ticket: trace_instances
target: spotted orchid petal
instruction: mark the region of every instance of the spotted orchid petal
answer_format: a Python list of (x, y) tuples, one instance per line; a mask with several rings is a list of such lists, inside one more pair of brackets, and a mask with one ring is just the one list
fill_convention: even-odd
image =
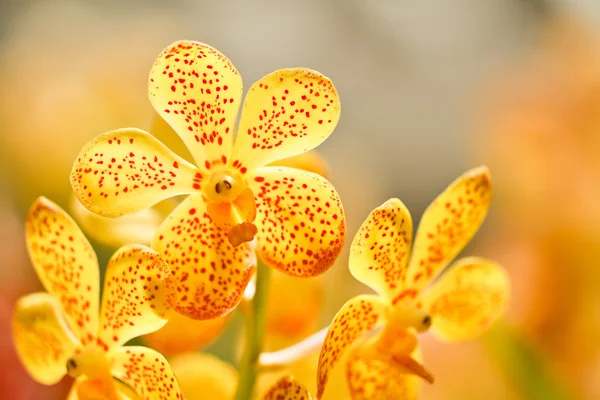
[(263, 167), (258, 170), (256, 174), (249, 179), (249, 184), (255, 194), (257, 203), (257, 217), (255, 223), (258, 228), (257, 238), (259, 255), (264, 262), (292, 276), (309, 277), (320, 275), (333, 265), (340, 253), (345, 239), (345, 219), (341, 201), (334, 187), (321, 176), (297, 169), (281, 167)]
[(468, 171), (451, 184), (445, 191), (438, 196), (424, 212), (415, 237), (413, 251), (408, 270), (406, 286), (418, 291), (427, 286), (469, 242), (478, 230), (486, 216), (491, 199), (492, 190), (489, 170), (485, 167), (478, 167)]
[(386, 299), (391, 302), (399, 291), (403, 289), (410, 252), (410, 248), (412, 240), (412, 221), (410, 213), (402, 202), (398, 199), (390, 199), (372, 211), (359, 229), (352, 243), (349, 260), (349, 270), (355, 278), (370, 287)]
[(60, 305), (54, 297), (45, 292), (30, 294), (19, 299), (16, 304), (12, 322), (13, 338), (17, 352), (22, 364), (36, 382), (47, 385), (51, 385), (60, 381), (67, 374), (66, 361), (74, 354), (76, 346), (80, 344), (69, 329), (61, 314)]
[(187, 353), (172, 358), (170, 361), (172, 368), (175, 372), (181, 388), (184, 394), (186, 399), (221, 399), (226, 400), (233, 399), (238, 383), (238, 376), (234, 367), (211, 354), (203, 353)]
[(317, 152), (313, 150), (290, 157), (275, 161), (267, 165), (270, 166), (280, 166), (300, 169), (320, 175), (326, 179), (329, 179), (330, 175), (329, 167), (325, 159)]
[(157, 58), (150, 72), (149, 81), (149, 100), (159, 115), (167, 121), (188, 147), (198, 166), (203, 167), (207, 162), (207, 169), (212, 161), (226, 163), (230, 154), (233, 131), (241, 102), (243, 85), (241, 77), (231, 62), (217, 50), (205, 44), (191, 41), (178, 41), (167, 47)]
[(263, 399), (266, 400), (311, 400), (312, 397), (306, 388), (290, 376), (285, 376), (280, 379), (264, 394)]
[(200, 194), (187, 197), (160, 226), (153, 241), (152, 247), (159, 252), (169, 266), (171, 273), (169, 280), (169, 303), (177, 311), (193, 319), (212, 319), (226, 314), (239, 304), (243, 293), (256, 267), (256, 257), (250, 244), (244, 243), (234, 248), (228, 241), (227, 232), (218, 228), (211, 220), (206, 211), (206, 206)]
[(239, 168), (242, 173), (264, 166), (273, 161), (303, 153), (318, 146), (332, 133), (338, 122), (340, 115), (340, 104), (337, 92), (331, 81), (316, 71), (304, 68), (279, 70), (267, 75), (251, 86), (245, 99), (232, 157), (232, 166)]
[(145, 342), (151, 347), (158, 351), (165, 356), (169, 356), (197, 350), (213, 342), (223, 331), (228, 326), (231, 314), (208, 320), (195, 320), (178, 313), (170, 313), (168, 323), (160, 329), (143, 337)]
[(442, 340), (451, 341), (460, 341), (472, 339), (480, 335), (505, 312), (510, 295), (510, 283), (506, 271), (500, 266), (486, 259), (474, 257), (469, 257), (457, 261), (438, 279), (424, 295), (424, 305), (431, 315), (433, 333)]
[(174, 153), (148, 133), (134, 128), (127, 128), (103, 133), (85, 145), (76, 159), (70, 177), (73, 189), (80, 202), (91, 211), (106, 217), (117, 217), (141, 211), (163, 200), (177, 195), (193, 193), (201, 189), (202, 176), (198, 169)]
[[(107, 397), (102, 386), (104, 382), (97, 379), (92, 379), (85, 376), (81, 376), (75, 380), (67, 397), (67, 400), (105, 400)], [(111, 380), (119, 400), (142, 400), (133, 390), (123, 383), (116, 380)]]
[(317, 398), (320, 399), (324, 392), (327, 381), (332, 370), (349, 347), (366, 333), (371, 330), (384, 321), (387, 305), (379, 296), (369, 295), (360, 295), (347, 301), (334, 318), (330, 326), (324, 341), (319, 357), (317, 377)]
[(111, 372), (113, 376), (119, 379), (129, 386), (134, 389), (139, 396), (147, 400), (183, 400), (183, 396), (173, 370), (165, 358), (159, 353), (149, 348), (137, 346), (127, 346), (113, 349), (110, 354), (113, 364)]
[(39, 197), (30, 208), (26, 225), (26, 238), (27, 246), (33, 266), (40, 280), (48, 293), (54, 296), (60, 304), (63, 313), (70, 327), (77, 337), (84, 345), (95, 339), (98, 329), (99, 281), (99, 269), (96, 256), (90, 244), (73, 220), (58, 206), (45, 198)]
[(395, 366), (388, 363), (381, 359), (369, 357), (362, 357), (359, 355), (354, 355), (348, 359), (346, 373), (351, 399), (354, 400), (395, 399), (416, 400), (421, 384), (420, 377), (402, 371)]
[(122, 345), (131, 339), (158, 330), (166, 324), (168, 313), (166, 281), (170, 272), (167, 265), (156, 251), (141, 245), (128, 245), (119, 249), (111, 258), (106, 269), (104, 289), (100, 314), (100, 324), (99, 339), (107, 348), (111, 348)]

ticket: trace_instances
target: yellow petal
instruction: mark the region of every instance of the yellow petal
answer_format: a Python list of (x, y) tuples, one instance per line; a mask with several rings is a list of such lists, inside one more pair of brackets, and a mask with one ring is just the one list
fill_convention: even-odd
[[(315, 278), (300, 278), (287, 275), (276, 270), (272, 272), (269, 287), (269, 298), (267, 304), (267, 314), (266, 329), (269, 334), (281, 336), (290, 339), (300, 339), (306, 337), (317, 330), (320, 317), (324, 303), (324, 284)], [(271, 350), (278, 350), (272, 347)]]
[(217, 50), (205, 44), (191, 41), (178, 41), (167, 47), (157, 58), (150, 72), (149, 81), (149, 98), (156, 111), (166, 120), (185, 143), (198, 165), (203, 167), (205, 162), (220, 161), (222, 156), (229, 157), (231, 149), (231, 141), (242, 94), (242, 79), (238, 72), (230, 61)]
[(282, 167), (263, 167), (258, 170), (254, 176), (250, 177), (248, 182), (256, 196), (257, 204), (257, 217), (255, 223), (259, 230), (257, 236), (259, 255), (264, 262), (292, 276), (308, 277), (320, 275), (333, 265), (340, 253), (345, 239), (345, 216), (339, 196), (333, 186), (321, 176), (297, 169)]
[(173, 358), (170, 362), (172, 367), (175, 372), (180, 384), (180, 386), (186, 398), (191, 400), (198, 399), (233, 400), (237, 386), (238, 377), (235, 369), (229, 364), (221, 360), (212, 354), (198, 353), (187, 353)]
[(165, 358), (159, 353), (151, 349), (139, 346), (127, 346), (117, 348), (111, 351), (110, 356), (113, 362), (112, 372), (113, 376), (119, 379), (134, 389), (137, 394), (146, 400), (182, 400), (183, 396), (173, 370)]
[(166, 280), (170, 272), (166, 263), (157, 252), (145, 246), (139, 245), (128, 245), (119, 249), (111, 258), (108, 264), (104, 280), (104, 287), (100, 317), (100, 328), (99, 337), (103, 344), (110, 348), (122, 345), (131, 339), (138, 336), (158, 330), (165, 325), (168, 312)]
[(435, 335), (444, 340), (451, 341), (460, 341), (474, 338), (481, 334), (492, 324), (499, 319), (506, 309), (510, 294), (510, 282), (506, 271), (500, 266), (486, 259), (475, 257), (469, 257), (457, 261), (436, 281), (425, 295), (425, 308), (430, 311), (432, 323), (432, 329)]
[(144, 340), (148, 345), (166, 356), (169, 356), (199, 349), (213, 342), (223, 331), (229, 323), (231, 314), (208, 320), (195, 320), (178, 313), (170, 313), (168, 321), (166, 325), (157, 331), (144, 336)]
[(47, 291), (60, 302), (61, 308), (70, 327), (82, 343), (86, 344), (96, 336), (98, 329), (99, 279), (99, 269), (97, 259), (92, 247), (73, 220), (60, 208), (46, 198), (40, 197), (34, 203), (30, 209), (27, 220), (26, 241), (32, 263), (40, 280)]
[(227, 232), (220, 229), (209, 219), (202, 196), (198, 194), (189, 197), (181, 203), (159, 228), (153, 241), (152, 247), (159, 252), (171, 269), (169, 300), (170, 305), (177, 311), (193, 319), (211, 319), (226, 314), (240, 303), (243, 292), (256, 268), (256, 257), (250, 244), (245, 243), (234, 248), (228, 241)]
[[(85, 376), (81, 376), (75, 380), (67, 397), (67, 400), (106, 400), (107, 396), (102, 386), (103, 382), (97, 379), (90, 379)], [(119, 400), (142, 400), (131, 388), (121, 382), (113, 379), (111, 382), (114, 386)]]
[(330, 176), (329, 166), (323, 157), (317, 152), (313, 150), (290, 157), (275, 161), (267, 165), (270, 166), (281, 166), (300, 169), (320, 175), (328, 180)]
[(192, 193), (200, 190), (202, 177), (198, 169), (174, 153), (148, 133), (134, 128), (126, 128), (104, 133), (98, 136), (84, 146), (74, 163), (70, 178), (74, 192), (83, 205), (91, 211), (106, 217), (116, 217), (137, 212), (148, 208), (162, 200), (178, 195)]
[(404, 288), (404, 284), (412, 239), (412, 220), (409, 212), (400, 200), (395, 198), (389, 200), (371, 212), (358, 231), (352, 243), (349, 260), (349, 270), (355, 278), (370, 287), (385, 298), (390, 301)]
[(365, 333), (375, 328), (382, 320), (385, 315), (387, 305), (380, 297), (372, 295), (361, 295), (348, 300), (334, 318), (329, 328), (320, 353), (317, 380), (318, 389), (317, 398), (321, 398), (323, 394), (329, 375), (331, 371), (343, 355), (346, 350)]
[(312, 397), (305, 387), (304, 387), (291, 376), (287, 376), (278, 380), (263, 396), (263, 400), (311, 400)]
[(316, 71), (304, 68), (276, 70), (252, 85), (246, 96), (232, 156), (234, 167), (251, 170), (264, 166), (273, 161), (303, 153), (318, 146), (332, 133), (338, 122), (340, 115), (340, 104), (337, 92), (331, 81)]
[(151, 208), (129, 215), (117, 218), (106, 218), (92, 212), (85, 208), (77, 198), (73, 196), (70, 202), (70, 213), (88, 237), (104, 245), (115, 248), (128, 243), (150, 244), (152, 238), (156, 230), (164, 218), (155, 208)]
[(492, 190), (489, 172), (486, 167), (479, 167), (468, 171), (451, 184), (445, 191), (438, 196), (424, 212), (415, 237), (413, 251), (407, 275), (407, 286), (419, 290), (427, 286), (469, 242), (481, 225), (486, 215), (491, 199)]
[(364, 357), (354, 355), (348, 359), (347, 368), (347, 380), (351, 395), (352, 400), (398, 399), (407, 400), (412, 400), (416, 399), (420, 388), (420, 378), (414, 375), (402, 372), (397, 368), (379, 359)]
[(73, 355), (78, 342), (69, 329), (61, 314), (60, 306), (56, 299), (47, 293), (34, 293), (20, 298), (16, 304), (12, 320), (13, 338), (18, 355), (24, 367), (37, 382), (48, 385), (54, 384), (60, 381), (67, 372), (66, 364), (68, 359)]

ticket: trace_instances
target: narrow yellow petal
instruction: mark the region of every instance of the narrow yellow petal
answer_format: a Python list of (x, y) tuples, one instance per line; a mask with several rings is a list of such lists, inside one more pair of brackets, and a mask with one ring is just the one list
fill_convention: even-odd
[(404, 288), (404, 284), (412, 239), (412, 221), (409, 211), (399, 199), (391, 199), (386, 202), (371, 212), (358, 231), (352, 243), (349, 260), (349, 270), (355, 278), (370, 287), (390, 302)]
[(424, 302), (431, 315), (433, 333), (442, 340), (453, 341), (460, 341), (472, 339), (484, 332), (488, 327), (500, 318), (506, 309), (510, 294), (510, 282), (506, 271), (500, 266), (486, 259), (474, 257), (469, 257), (457, 261), (434, 283), (425, 295)]
[(152, 247), (159, 252), (171, 269), (169, 299), (170, 305), (177, 311), (193, 319), (212, 319), (226, 314), (238, 305), (256, 267), (256, 257), (250, 243), (244, 243), (234, 248), (228, 241), (227, 232), (218, 228), (211, 220), (206, 211), (206, 206), (200, 194), (187, 197), (159, 227), (153, 242)]
[(330, 169), (325, 159), (316, 151), (312, 150), (295, 156), (289, 157), (269, 163), (268, 166), (280, 166), (299, 169), (314, 173), (320, 175), (326, 179), (330, 179)]
[(316, 147), (327, 139), (337, 125), (340, 115), (340, 104), (337, 92), (331, 81), (316, 71), (304, 68), (279, 70), (267, 75), (252, 85), (246, 96), (232, 156), (234, 167), (251, 170), (264, 166), (273, 161), (303, 153)]
[(109, 247), (117, 248), (125, 244), (131, 243), (150, 244), (153, 236), (158, 227), (164, 218), (161, 213), (154, 208), (150, 208), (136, 213), (116, 218), (107, 218), (94, 213), (85, 208), (77, 198), (73, 196), (70, 202), (69, 209), (71, 214), (76, 221), (89, 238)]
[(417, 398), (421, 383), (418, 376), (403, 372), (395, 366), (385, 362), (380, 359), (364, 357), (358, 355), (354, 355), (348, 359), (346, 374), (352, 400), (394, 399), (413, 400)]
[(160, 329), (143, 337), (144, 341), (151, 347), (158, 351), (165, 356), (169, 356), (199, 349), (212, 343), (223, 331), (229, 323), (231, 314), (208, 320), (195, 320), (178, 313), (170, 313), (168, 323)]
[(334, 187), (321, 176), (297, 169), (282, 167), (263, 167), (258, 170), (254, 176), (250, 177), (248, 183), (255, 194), (257, 203), (257, 217), (255, 223), (258, 228), (257, 240), (258, 244), (257, 251), (264, 262), (292, 276), (309, 277), (320, 275), (332, 266), (342, 250), (346, 234), (345, 217), (341, 201)]
[(174, 153), (148, 133), (134, 128), (125, 128), (101, 134), (86, 144), (74, 162), (70, 177), (73, 189), (80, 202), (92, 212), (108, 217), (117, 217), (141, 211), (163, 200), (177, 195), (193, 193), (201, 189), (202, 176), (198, 169)]
[(312, 397), (306, 388), (290, 376), (285, 376), (278, 380), (262, 397), (265, 400), (311, 400)]
[(185, 143), (198, 165), (203, 167), (205, 162), (220, 161), (222, 157), (228, 158), (230, 154), (233, 131), (242, 96), (242, 78), (229, 59), (215, 49), (205, 44), (191, 41), (178, 41), (168, 46), (157, 58), (150, 72), (149, 81), (149, 98), (157, 113), (168, 122)]
[(126, 245), (118, 250), (109, 260), (104, 280), (104, 287), (100, 317), (99, 340), (109, 348), (122, 345), (131, 339), (157, 330), (166, 325), (168, 312), (166, 281), (170, 273), (167, 265), (156, 251), (141, 245)]
[(221, 360), (212, 354), (198, 353), (188, 353), (172, 358), (170, 362), (173, 369), (174, 370), (185, 398), (190, 400), (199, 399), (233, 400), (237, 386), (238, 378), (236, 370), (229, 364)]
[(12, 320), (13, 338), (17, 352), (22, 364), (36, 382), (48, 385), (56, 384), (64, 377), (67, 372), (66, 364), (68, 359), (74, 354), (76, 348), (79, 344), (69, 329), (61, 314), (59, 302), (48, 293), (34, 293), (20, 298), (16, 304)]
[(387, 304), (378, 296), (370, 295), (361, 295), (348, 300), (334, 318), (330, 326), (323, 344), (319, 358), (317, 378), (317, 383), (318, 389), (317, 398), (322, 398), (329, 375), (334, 367), (349, 347), (363, 335), (376, 327), (379, 323), (383, 322), (385, 316)]
[(99, 278), (99, 269), (96, 256), (90, 244), (73, 220), (58, 206), (45, 198), (40, 197), (34, 203), (30, 209), (27, 220), (26, 229), (26, 241), (32, 263), (40, 280), (47, 291), (60, 302), (61, 308), (70, 327), (83, 344), (90, 342), (96, 335), (98, 330)]
[(137, 346), (128, 346), (115, 349), (109, 354), (113, 362), (112, 374), (135, 390), (138, 395), (146, 400), (182, 400), (183, 396), (173, 370), (167, 361), (160, 353), (148, 348)]
[(438, 196), (424, 212), (415, 237), (413, 252), (409, 266), (407, 277), (407, 286), (418, 291), (427, 286), (458, 254), (469, 242), (478, 230), (487, 213), (491, 198), (492, 191), (490, 174), (486, 167), (479, 167), (468, 171), (451, 184), (445, 191)]

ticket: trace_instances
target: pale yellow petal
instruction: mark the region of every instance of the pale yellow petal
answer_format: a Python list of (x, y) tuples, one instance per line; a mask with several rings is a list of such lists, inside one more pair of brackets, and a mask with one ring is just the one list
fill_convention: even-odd
[(197, 168), (178, 156), (148, 133), (134, 128), (124, 128), (99, 135), (85, 145), (75, 160), (70, 177), (73, 189), (80, 202), (92, 212), (108, 217), (117, 217), (141, 211), (163, 200), (177, 195), (195, 193), (201, 189), (202, 175)]
[(367, 295), (361, 295), (348, 300), (334, 318), (330, 326), (323, 344), (319, 358), (317, 378), (317, 385), (318, 387), (317, 398), (321, 398), (330, 374), (332, 370), (349, 347), (366, 333), (373, 329), (380, 323), (384, 322), (387, 305), (379, 296)]
[(224, 164), (230, 155), (233, 131), (241, 102), (242, 90), (242, 79), (232, 63), (219, 51), (205, 44), (191, 41), (178, 41), (168, 46), (157, 58), (150, 72), (149, 81), (149, 100), (159, 115), (166, 120), (185, 143), (199, 167), (204, 167), (205, 162), (220, 161), (225, 156)]
[(167, 361), (160, 353), (148, 348), (137, 346), (127, 346), (114, 349), (109, 353), (113, 363), (112, 374), (135, 390), (138, 395), (146, 400), (182, 400), (183, 396), (176, 377), (171, 367)]
[(390, 302), (404, 287), (404, 283), (409, 258), (412, 239), (412, 221), (410, 213), (400, 200), (395, 198), (389, 200), (371, 212), (358, 231), (351, 245), (349, 264), (350, 271), (355, 278), (370, 287)]
[(432, 286), (424, 296), (425, 307), (431, 315), (433, 333), (439, 338), (449, 341), (460, 341), (472, 339), (478, 336), (501, 317), (505, 311), (510, 297), (510, 282), (507, 273), (501, 266), (483, 258), (470, 257), (459, 260), (448, 269)]
[(265, 400), (311, 400), (312, 397), (306, 388), (290, 376), (285, 376), (278, 380), (262, 397)]
[(99, 340), (109, 348), (117, 347), (138, 336), (158, 330), (166, 324), (169, 311), (167, 303), (167, 292), (166, 281), (170, 273), (167, 265), (156, 251), (141, 245), (126, 245), (118, 250), (110, 259), (106, 271), (100, 318)]
[(320, 175), (328, 180), (330, 176), (330, 169), (325, 159), (316, 151), (312, 150), (298, 155), (278, 160), (267, 165), (272, 166), (280, 166), (300, 169)]
[(239, 168), (242, 172), (246, 170), (250, 171), (268, 164), (273, 161), (303, 153), (316, 147), (329, 137), (338, 123), (340, 115), (340, 104), (337, 92), (331, 81), (316, 71), (304, 68), (282, 69), (267, 75), (252, 85), (246, 96), (232, 156), (233, 166)]
[(257, 241), (257, 250), (260, 257), (265, 263), (293, 276), (310, 277), (322, 274), (333, 265), (342, 250), (346, 232), (344, 211), (340, 198), (334, 187), (321, 176), (301, 170), (283, 167), (262, 167), (248, 181), (257, 199), (257, 217), (255, 223), (258, 228)]
[(423, 214), (415, 237), (413, 251), (407, 275), (407, 286), (419, 291), (427, 286), (458, 254), (469, 242), (478, 230), (486, 216), (492, 195), (491, 178), (487, 167), (479, 167), (468, 171), (455, 181), (430, 204)]
[(16, 304), (12, 320), (13, 339), (17, 353), (22, 364), (35, 381), (47, 385), (51, 385), (60, 381), (67, 373), (67, 361), (74, 353), (79, 343), (69, 329), (61, 314), (60, 306), (56, 299), (47, 293), (34, 293), (20, 298)]
[(221, 360), (212, 354), (200, 353), (188, 353), (172, 358), (170, 362), (173, 369), (178, 379), (183, 393), (187, 399), (191, 400), (200, 399), (233, 400), (237, 386), (238, 379), (238, 375), (235, 369), (229, 364)]
[(45, 198), (40, 197), (34, 203), (30, 209), (27, 220), (26, 229), (26, 241), (32, 263), (40, 280), (47, 291), (59, 301), (63, 313), (71, 329), (83, 344), (88, 343), (94, 339), (98, 331), (99, 277), (99, 269), (96, 256), (90, 244), (73, 220), (58, 206)]

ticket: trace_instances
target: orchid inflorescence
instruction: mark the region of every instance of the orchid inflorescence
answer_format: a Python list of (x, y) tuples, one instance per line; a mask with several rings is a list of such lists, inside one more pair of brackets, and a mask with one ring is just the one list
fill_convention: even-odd
[[(127, 244), (118, 249), (108, 263), (100, 303), (100, 273), (94, 250), (74, 220), (58, 206), (42, 196), (32, 205), (27, 220), (27, 243), (31, 261), (46, 292), (23, 296), (16, 304), (13, 322), (14, 342), (22, 363), (35, 381), (51, 386), (68, 374), (75, 379), (68, 399), (193, 399), (197, 398), (254, 399), (256, 379), (270, 366), (262, 365), (264, 335), (285, 324), (285, 333), (309, 326), (293, 315), (267, 320), (265, 308), (269, 286), (285, 284), (268, 270), (274, 267), (282, 277), (315, 278), (329, 269), (340, 256), (346, 233), (345, 216), (339, 195), (323, 174), (309, 172), (298, 157), (313, 161), (314, 153), (308, 153), (331, 135), (340, 117), (340, 98), (330, 79), (307, 68), (282, 69), (267, 75), (251, 86), (242, 104), (242, 79), (233, 64), (217, 50), (199, 42), (181, 41), (169, 45), (156, 59), (149, 76), (149, 99), (158, 115), (179, 135), (196, 163), (191, 164), (148, 133), (134, 128), (117, 129), (100, 135), (85, 145), (72, 166), (71, 181), (77, 200), (73, 215), (98, 238), (111, 231), (110, 244), (121, 241), (118, 227), (127, 227), (127, 240), (148, 241), (150, 245)], [(429, 330), (444, 341), (475, 339), (503, 314), (509, 295), (509, 281), (502, 267), (484, 258), (464, 258), (447, 267), (474, 235), (485, 218), (491, 198), (491, 179), (485, 166), (468, 171), (444, 191), (424, 213), (411, 250), (413, 230), (410, 213), (399, 199), (390, 199), (369, 215), (352, 241), (349, 264), (351, 274), (378, 294), (357, 296), (343, 305), (326, 332), (306, 341), (322, 346), (318, 363), (314, 363), (317, 399), (323, 398), (333, 368), (344, 365), (351, 399), (416, 398), (421, 380), (434, 382), (433, 374), (423, 365), (416, 335)], [(247, 317), (246, 341), (238, 372), (227, 368), (221, 361), (190, 352), (216, 338), (228, 323), (231, 312), (240, 305)], [(297, 380), (285, 374), (259, 396), (265, 399), (311, 399), (311, 393)], [(141, 217), (160, 201), (186, 195), (156, 215)], [(156, 349), (124, 344), (140, 335)], [(291, 360), (281, 356), (275, 364), (284, 369)], [(144, 220), (144, 227), (136, 236), (135, 223)], [(310, 298), (298, 303), (310, 302), (315, 290), (304, 289)], [(169, 356), (181, 353), (168, 361), (157, 349)], [(218, 372), (214, 380), (201, 378)], [(308, 348), (300, 343), (289, 350)]]

